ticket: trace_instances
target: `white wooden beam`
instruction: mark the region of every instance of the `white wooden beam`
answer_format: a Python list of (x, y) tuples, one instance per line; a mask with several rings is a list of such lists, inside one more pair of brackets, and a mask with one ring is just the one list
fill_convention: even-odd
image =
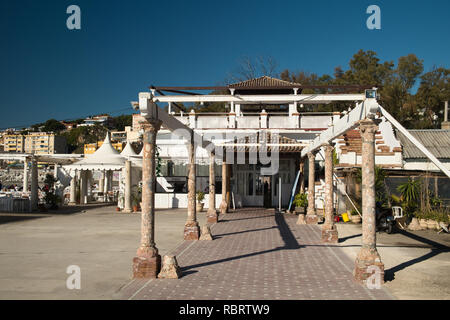
[(368, 117), (375, 117), (377, 111), (379, 111), (379, 105), (375, 99), (367, 99), (362, 102), (357, 104), (357, 106), (351, 111), (333, 123), (333, 125), (324, 131), (311, 142), (308, 147), (304, 148), (301, 153), (302, 158), (310, 152), (314, 151), (320, 148), (322, 145), (330, 142), (347, 131), (352, 129), (358, 126), (360, 121)]
[(152, 102), (195, 102), (199, 103), (206, 102), (231, 102), (243, 104), (258, 103), (281, 103), (298, 102), (302, 104), (310, 104), (329, 103), (335, 101), (362, 101), (366, 98), (364, 94), (303, 94), (299, 95), (287, 94), (282, 95), (192, 95), (152, 96)]
[(419, 141), (405, 128), (391, 115), (383, 108), (380, 105), (380, 110), (383, 116), (394, 126), (403, 134), (420, 150), (446, 175), (450, 178), (450, 170), (449, 170)]

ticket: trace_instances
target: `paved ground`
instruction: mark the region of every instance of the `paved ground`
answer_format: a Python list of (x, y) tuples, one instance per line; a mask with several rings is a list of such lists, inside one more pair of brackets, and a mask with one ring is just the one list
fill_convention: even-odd
[[(402, 299), (441, 299), (450, 300), (450, 234), (443, 233), (439, 234), (435, 231), (428, 230), (420, 231), (400, 231), (393, 234), (388, 234), (381, 232), (377, 233), (377, 247), (385, 267), (385, 287), (394, 295)], [(347, 224), (337, 224), (340, 238), (340, 245), (346, 254), (354, 261), (361, 245), (361, 225)]]
[(133, 299), (200, 299), (207, 300), (242, 299), (246, 300), (263, 299), (338, 299), (392, 299), (385, 289), (371, 290), (353, 281), (352, 273), (353, 263), (338, 245), (321, 245), (320, 240), (320, 226), (296, 225), (296, 216), (278, 214), (260, 209), (250, 209), (228, 214), (211, 229), (215, 239), (211, 241), (194, 241), (186, 242), (174, 251), (183, 273), (182, 279), (135, 280), (121, 290), (119, 297)]
[[(130, 214), (117, 213), (114, 206), (89, 205), (85, 207), (67, 207), (58, 214), (0, 214), (0, 299), (110, 299), (117, 290), (131, 279), (132, 271), (132, 260), (139, 245), (140, 237), (140, 213)], [(157, 226), (156, 239), (160, 252), (164, 254), (182, 242), (186, 210), (158, 210), (155, 218)], [(68, 290), (66, 286), (67, 275), (66, 268), (70, 265), (78, 265), (81, 269), (81, 290)], [(205, 213), (200, 213), (197, 218), (202, 224), (205, 220)]]
[[(374, 293), (353, 283), (349, 277), (361, 240), (361, 226), (352, 224), (338, 225), (341, 241), (338, 246), (326, 247), (317, 243), (320, 229), (316, 226), (295, 226), (296, 216), (285, 215), (284, 219), (271, 213), (248, 211), (229, 215), (212, 229), (216, 239), (211, 242), (186, 242), (182, 240), (186, 210), (158, 210), (156, 216), (156, 242), (161, 254), (175, 252), (186, 276), (178, 280), (131, 281), (131, 262), (139, 243), (140, 233), (140, 214), (118, 214), (112, 206), (90, 205), (86, 207), (66, 208), (57, 214), (0, 214), (0, 299), (104, 299), (156, 297), (149, 293), (155, 284), (170, 295), (161, 298), (174, 298), (175, 294), (170, 293), (174, 286), (180, 288), (182, 283), (193, 283), (190, 293), (194, 297), (215, 297), (210, 293), (217, 291), (217, 297), (240, 297), (247, 299), (255, 295), (271, 299), (278, 297), (289, 299), (330, 297), (334, 299), (356, 299), (376, 297), (385, 293)], [(427, 231), (419, 231), (390, 235), (378, 233), (379, 250), (387, 270), (387, 281), (384, 287), (399, 299), (450, 299), (450, 279), (448, 272), (450, 265), (450, 235)], [(67, 290), (66, 285), (66, 267), (73, 264), (81, 267), (81, 290)], [(205, 220), (205, 212), (197, 215), (201, 225)], [(218, 286), (213, 287), (210, 281)]]

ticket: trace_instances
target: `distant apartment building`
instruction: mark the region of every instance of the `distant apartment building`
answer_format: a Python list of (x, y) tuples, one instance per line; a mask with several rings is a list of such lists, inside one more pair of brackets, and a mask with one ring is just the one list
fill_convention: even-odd
[(3, 140), (4, 152), (10, 152), (23, 153), (24, 151), (24, 135), (20, 134), (13, 133), (10, 133), (3, 135)]
[[(99, 148), (100, 148), (103, 143), (103, 141), (99, 141), (96, 143), (84, 144), (84, 154), (92, 154)], [(112, 142), (112, 146), (119, 152), (122, 152), (124, 145), (124, 143), (122, 142)]]
[(84, 123), (78, 125), (81, 126), (93, 126), (97, 124), (104, 125), (102, 126), (107, 126), (111, 123), (112, 119), (108, 114), (101, 114), (103, 115), (98, 115), (86, 118), (85, 120), (84, 118)]
[(68, 122), (62, 121), (59, 122), (65, 126), (65, 130), (68, 131), (69, 131), (77, 127), (77, 123)]
[(132, 126), (126, 126), (124, 131), (111, 131), (111, 140), (119, 142), (125, 143), (128, 141), (132, 142), (136, 142), (140, 141), (140, 137), (141, 135), (138, 130), (134, 131)]
[(24, 149), (25, 153), (42, 154), (59, 154), (67, 152), (67, 147), (66, 138), (61, 136), (57, 136), (53, 133), (39, 132), (32, 132), (25, 136)]

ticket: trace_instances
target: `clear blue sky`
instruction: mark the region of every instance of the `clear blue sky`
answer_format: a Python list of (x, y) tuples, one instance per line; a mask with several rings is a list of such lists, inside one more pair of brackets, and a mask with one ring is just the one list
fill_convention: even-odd
[[(268, 1), (264, 0), (218, 1), (128, 1), (2, 0), (0, 4), (0, 101), (1, 107), (0, 128), (31, 124), (52, 118), (65, 119), (124, 109), (130, 106), (129, 101), (137, 99), (137, 94), (152, 84), (161, 86), (214, 85), (223, 82), (227, 74), (235, 70), (241, 57), (272, 56), (277, 62), (280, 69), (303, 70), (320, 74), (331, 74), (338, 64), (347, 70), (350, 57), (360, 49), (376, 51), (381, 59), (397, 61), (398, 57), (412, 53), (423, 59), (426, 72), (434, 65), (448, 67), (450, 58), (450, 0), (416, 0), (377, 1), (355, 0), (335, 1)], [(81, 7), (81, 30), (73, 31), (66, 29), (66, 9), (71, 3)], [(381, 7), (381, 30), (367, 30), (365, 9), (373, 3)], [(113, 115), (133, 112), (131, 109)]]

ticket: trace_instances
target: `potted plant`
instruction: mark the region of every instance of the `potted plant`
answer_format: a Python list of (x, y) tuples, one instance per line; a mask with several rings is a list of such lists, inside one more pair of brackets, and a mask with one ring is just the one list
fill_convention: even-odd
[(305, 193), (299, 193), (297, 194), (296, 194), (293, 202), (295, 206), (295, 212), (299, 214), (305, 214), (307, 206), (308, 206), (307, 194)]
[(132, 204), (133, 212), (138, 212), (139, 210), (139, 203), (141, 202), (140, 198), (140, 194), (138, 192), (134, 192), (133, 194), (132, 192)]
[(204, 205), (203, 201), (205, 197), (205, 196), (204, 192), (200, 191), (197, 191), (197, 212), (202, 212), (203, 210)]
[(361, 217), (355, 209), (353, 209), (350, 214), (350, 219), (352, 222), (353, 223), (357, 224), (361, 223), (362, 220)]

